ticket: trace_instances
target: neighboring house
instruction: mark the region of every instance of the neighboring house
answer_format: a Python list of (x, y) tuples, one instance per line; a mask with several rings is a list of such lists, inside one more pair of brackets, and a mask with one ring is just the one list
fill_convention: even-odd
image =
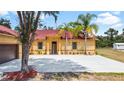
[[(38, 54), (40, 55), (49, 54), (47, 55), (52, 54), (72, 54), (70, 55), (79, 54), (84, 54), (84, 36), (82, 35), (77, 36), (79, 37), (74, 37), (74, 35), (70, 32), (66, 32), (62, 34), (61, 33), (60, 35), (58, 30), (37, 30), (36, 33), (35, 41), (34, 41), (30, 50), (30, 54)], [(88, 37), (87, 40), (87, 54), (95, 54), (95, 38), (93, 35), (92, 37)], [(67, 46), (65, 49), (66, 41), (65, 36), (67, 36)]]
[(124, 50), (124, 43), (114, 43), (113, 45), (113, 49), (122, 50)]
[(0, 63), (3, 63), (9, 61), (13, 59), (20, 58), (21, 56), (21, 47), (20, 49), (21, 45), (19, 43), (18, 38), (17, 40), (18, 34), (17, 35), (16, 31), (14, 31), (4, 26), (0, 26)]

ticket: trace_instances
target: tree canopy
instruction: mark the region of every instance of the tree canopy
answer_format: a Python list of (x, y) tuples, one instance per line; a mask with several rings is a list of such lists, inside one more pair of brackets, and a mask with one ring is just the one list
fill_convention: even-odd
[(5, 27), (11, 28), (11, 25), (10, 20), (2, 18), (0, 20), (0, 25), (7, 26)]
[(113, 45), (113, 43), (123, 43), (124, 41), (123, 29), (121, 34), (118, 34), (118, 30), (116, 30), (113, 28), (109, 28), (104, 34), (107, 36), (97, 36), (96, 45), (96, 47), (99, 47), (97, 48), (102, 47), (112, 47)]

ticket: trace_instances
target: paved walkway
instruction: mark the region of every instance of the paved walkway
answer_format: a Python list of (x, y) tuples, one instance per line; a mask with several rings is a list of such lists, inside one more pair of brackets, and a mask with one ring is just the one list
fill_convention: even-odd
[[(113, 60), (97, 55), (90, 56), (84, 55), (42, 55), (44, 56), (38, 55), (32, 55), (31, 57), (30, 55), (29, 65), (34, 65), (34, 66), (38, 72), (124, 72), (124, 63), (123, 63)], [(5, 63), (0, 65), (0, 72), (7, 72), (16, 71), (20, 70), (21, 62), (18, 58), (17, 60), (9, 61), (11, 62)]]

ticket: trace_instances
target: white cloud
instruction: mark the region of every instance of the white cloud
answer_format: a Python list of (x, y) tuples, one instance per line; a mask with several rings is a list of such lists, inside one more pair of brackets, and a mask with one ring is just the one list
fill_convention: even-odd
[(43, 14), (41, 14), (40, 18), (43, 19), (45, 19), (45, 15)]
[(122, 23), (119, 23), (112, 25), (111, 28), (120, 28), (124, 25)]
[(42, 20), (48, 18), (50, 16), (42, 14), (41, 15), (40, 17)]
[(12, 14), (17, 15), (17, 12), (15, 11), (11, 11)]
[(108, 12), (104, 13), (102, 13), (97, 16), (99, 17), (111, 17), (111, 14)]
[(0, 15), (4, 15), (8, 14), (8, 11), (0, 11)]
[(116, 15), (120, 15), (121, 12), (119, 11), (113, 11), (112, 13)]
[(99, 14), (97, 19), (96, 22), (96, 23), (100, 24), (98, 23), (105, 25), (113, 25), (114, 24), (122, 22), (121, 21), (119, 17), (115, 16), (108, 12), (103, 13)]

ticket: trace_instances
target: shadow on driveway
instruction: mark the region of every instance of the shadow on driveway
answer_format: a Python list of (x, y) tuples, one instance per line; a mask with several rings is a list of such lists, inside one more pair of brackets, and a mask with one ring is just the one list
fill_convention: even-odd
[(36, 59), (30, 59), (30, 65), (34, 65), (35, 66), (37, 71), (40, 72), (86, 72), (89, 70), (87, 68), (81, 65), (77, 64), (77, 63), (72, 61), (68, 59), (58, 60), (51, 58), (38, 58)]
[[(88, 70), (89, 69), (85, 67), (76, 63), (77, 62), (73, 62), (72, 60), (67, 59), (57, 60), (53, 58), (35, 58), (37, 59), (30, 58), (29, 61), (29, 65), (33, 65), (38, 72), (87, 72)], [(20, 59), (16, 59), (16, 60), (11, 61), (7, 63), (1, 64), (0, 65), (0, 72), (8, 72), (19, 71), (21, 68), (21, 61)]]
[(19, 71), (21, 68), (21, 60), (20, 59), (16, 59), (14, 60), (13, 60), (9, 62), (1, 64), (0, 65), (0, 72), (8, 72)]

